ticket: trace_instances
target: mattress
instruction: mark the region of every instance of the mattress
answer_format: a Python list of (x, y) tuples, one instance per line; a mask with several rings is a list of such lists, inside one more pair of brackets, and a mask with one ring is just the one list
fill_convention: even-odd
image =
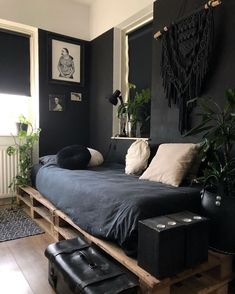
[(123, 248), (127, 255), (136, 256), (137, 251), (138, 221), (144, 219), (184, 210), (188, 210), (198, 212), (200, 205), (200, 188), (187, 186), (178, 188), (160, 183), (151, 181), (141, 180), (136, 176), (128, 175), (125, 174), (123, 165), (115, 164), (110, 164), (85, 170), (69, 170), (60, 168), (55, 164), (48, 164), (41, 166), (37, 166), (35, 174), (35, 184), (38, 191), (58, 208), (70, 217), (74, 223), (92, 235), (109, 240), (113, 241), (118, 244)]

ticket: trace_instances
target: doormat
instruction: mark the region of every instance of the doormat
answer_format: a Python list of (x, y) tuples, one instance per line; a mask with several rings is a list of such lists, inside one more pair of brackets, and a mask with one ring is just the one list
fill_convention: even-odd
[(44, 233), (44, 232), (26, 213), (20, 208), (0, 208), (0, 242), (6, 241), (13, 240), (20, 238), (36, 235)]

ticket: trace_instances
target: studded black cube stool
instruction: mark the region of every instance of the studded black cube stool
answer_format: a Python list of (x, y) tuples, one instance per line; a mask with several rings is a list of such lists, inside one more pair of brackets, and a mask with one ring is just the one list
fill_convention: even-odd
[(138, 265), (147, 271), (154, 276), (160, 278), (173, 275), (183, 270), (184, 268), (185, 235), (184, 226), (179, 222), (171, 219), (165, 216), (161, 216), (163, 217), (159, 217), (148, 219), (143, 220), (139, 222), (138, 239)]

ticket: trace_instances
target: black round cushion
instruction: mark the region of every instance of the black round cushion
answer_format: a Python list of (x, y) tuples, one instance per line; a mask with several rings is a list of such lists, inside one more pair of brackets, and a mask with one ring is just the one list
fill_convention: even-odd
[(59, 167), (66, 169), (76, 170), (81, 169), (85, 169), (87, 166), (91, 158), (91, 154), (87, 148), (81, 145), (72, 145), (62, 148), (57, 154), (57, 163)]

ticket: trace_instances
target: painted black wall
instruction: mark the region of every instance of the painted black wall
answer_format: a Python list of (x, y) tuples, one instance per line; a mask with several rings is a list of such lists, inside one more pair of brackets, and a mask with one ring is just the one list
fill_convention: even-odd
[(113, 90), (113, 28), (95, 39), (91, 41), (90, 74), (90, 94), (89, 98), (90, 104), (89, 110), (90, 122), (90, 146), (96, 148), (105, 155), (109, 147), (110, 141), (112, 134), (112, 104), (108, 103), (107, 97), (112, 94)]
[[(47, 38), (48, 32), (39, 29), (39, 55), (40, 79), (39, 83), (40, 89), (40, 126), (42, 130), (40, 142), (40, 155), (55, 153), (64, 146), (77, 143), (90, 146), (98, 149), (105, 154), (108, 149), (112, 132), (112, 106), (105, 98), (113, 92), (113, 29), (107, 32), (90, 42), (90, 55), (89, 51), (89, 43), (84, 41), (85, 47), (85, 64), (86, 74), (84, 87), (68, 86), (48, 82), (48, 42)], [(215, 42), (211, 68), (203, 90), (203, 95), (210, 95), (221, 104), (224, 100), (224, 89), (235, 87), (234, 63), (235, 59), (235, 36), (234, 32), (235, 22), (235, 0), (224, 0), (222, 5), (214, 9), (215, 21)], [(197, 138), (183, 138), (178, 131), (178, 111), (177, 107), (168, 108), (163, 90), (160, 72), (161, 41), (155, 40), (153, 44), (152, 89), (151, 120), (151, 142), (155, 144), (163, 142), (199, 141)], [(206, 2), (203, 0), (158, 0), (154, 5), (154, 11), (153, 32), (157, 31), (178, 18), (192, 11)], [(49, 112), (48, 101), (49, 94), (66, 94), (66, 112)], [(83, 101), (79, 103), (70, 101), (70, 95), (72, 91), (83, 93)], [(192, 120), (195, 124), (195, 114)], [(118, 145), (122, 149), (121, 141)], [(129, 145), (122, 143), (127, 147)]]
[[(89, 108), (90, 120), (90, 144), (94, 147), (105, 153), (108, 148), (112, 131), (112, 106), (104, 99), (108, 94), (112, 93), (113, 77), (112, 73), (113, 67), (113, 31), (111, 30), (100, 36), (91, 42), (90, 110)], [(225, 89), (235, 87), (235, 77), (234, 73), (235, 55), (235, 36), (234, 32), (235, 22), (235, 0), (224, 0), (222, 5), (214, 9), (215, 25), (215, 29), (214, 52), (212, 58), (210, 71), (202, 93), (203, 97), (209, 95), (215, 98), (219, 103), (223, 103)], [(164, 142), (192, 142), (199, 141), (199, 138), (185, 138), (181, 136), (178, 130), (178, 111), (177, 107), (173, 106), (169, 108), (164, 94), (160, 72), (161, 41), (153, 41), (152, 90), (151, 115), (151, 143), (156, 144)], [(158, 0), (154, 5), (154, 12), (153, 31), (154, 33), (178, 18), (205, 4), (205, 0)], [(112, 140), (112, 151), (116, 151), (116, 158), (120, 161), (120, 155), (123, 157), (128, 147), (134, 141), (129, 140), (124, 142), (120, 140)], [(195, 109), (192, 118), (194, 125), (196, 118), (195, 113), (198, 109)]]
[[(88, 145), (89, 137), (89, 115), (88, 111), (89, 106), (88, 102), (89, 68), (89, 42), (79, 40), (84, 44), (85, 72), (85, 79), (84, 86), (68, 85), (61, 84), (48, 81), (48, 68), (49, 64), (48, 55), (48, 35), (53, 34), (43, 30), (39, 30), (39, 108), (39, 125), (42, 130), (39, 144), (40, 156), (50, 154), (54, 154), (62, 148), (68, 145), (77, 144)], [(49, 112), (49, 94), (64, 95), (66, 99), (65, 104), (65, 111), (61, 112)], [(70, 101), (70, 92), (78, 92), (82, 93), (82, 102)], [(54, 36), (67, 37), (53, 33)]]
[[(214, 9), (215, 27), (215, 32), (214, 49), (211, 64), (211, 68), (204, 86), (202, 96), (212, 96), (218, 103), (223, 103), (224, 99), (224, 93), (227, 88), (235, 88), (235, 82), (234, 68), (235, 60), (235, 33), (234, 35), (235, 20), (234, 16), (235, 10), (235, 0), (224, 0), (221, 6)], [(198, 138), (183, 138), (178, 131), (178, 111), (177, 107), (168, 108), (167, 101), (163, 90), (160, 72), (161, 42), (156, 40), (153, 46), (153, 62), (152, 85), (152, 96), (151, 123), (151, 138), (153, 143), (169, 142), (198, 141)], [(206, 0), (158, 0), (154, 5), (154, 20), (153, 24), (154, 32), (161, 30), (167, 25), (178, 18), (188, 14), (195, 9), (205, 4)], [(195, 117), (196, 108), (193, 117), (193, 124), (195, 124), (196, 116)]]

